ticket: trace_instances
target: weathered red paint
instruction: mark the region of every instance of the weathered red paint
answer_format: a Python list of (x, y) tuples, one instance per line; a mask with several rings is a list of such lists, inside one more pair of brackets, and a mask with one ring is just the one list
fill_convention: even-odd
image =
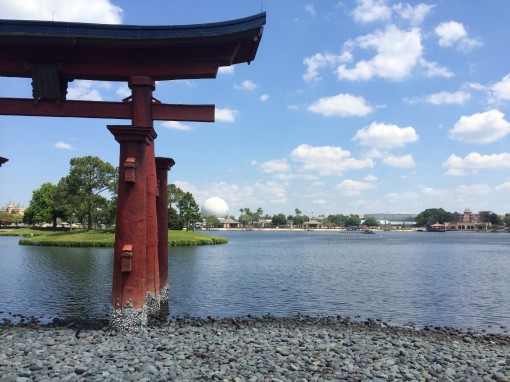
[[(114, 266), (112, 288), (112, 307), (117, 310), (127, 306), (137, 309), (144, 308), (146, 303), (146, 218), (147, 193), (146, 170), (146, 150), (147, 144), (155, 139), (156, 135), (152, 127), (140, 126), (122, 126), (110, 125), (108, 128), (120, 145), (119, 168), (118, 201), (118, 206), (116, 224), (116, 234), (114, 254)], [(131, 272), (122, 272), (122, 254), (126, 245), (132, 246)], [(126, 181), (126, 169), (134, 169), (135, 174), (134, 181)], [(129, 166), (125, 166), (127, 162)]]
[[(132, 106), (130, 102), (114, 102), (78, 101), (68, 100), (58, 103), (52, 100), (42, 100), (37, 103), (32, 99), (10, 98), (0, 98), (0, 115), (40, 116), (47, 117), (103, 118), (114, 119), (132, 119)], [(152, 103), (152, 120), (179, 121), (214, 122), (214, 105), (187, 105)]]
[[(160, 294), (167, 293), (168, 287), (168, 190), (167, 186), (168, 182), (168, 172), (175, 163), (174, 159), (161, 157), (156, 157), (156, 166), (158, 189), (158, 195), (156, 200), (158, 227), (158, 256), (160, 285)], [(161, 296), (165, 298), (166, 296)]]
[[(147, 142), (145, 163), (146, 169), (145, 179), (146, 185), (146, 206), (145, 204), (146, 224), (146, 292), (156, 295), (159, 291), (159, 274), (157, 244), (157, 224), (156, 201), (156, 170), (154, 146), (153, 139)], [(132, 91), (131, 101), (132, 105), (132, 121), (133, 125), (152, 127), (153, 123), (152, 114), (152, 109), (153, 101), (152, 94), (155, 89), (155, 82), (152, 78), (144, 76), (134, 76), (129, 79), (128, 85)], [(122, 208), (119, 204), (118, 208)]]

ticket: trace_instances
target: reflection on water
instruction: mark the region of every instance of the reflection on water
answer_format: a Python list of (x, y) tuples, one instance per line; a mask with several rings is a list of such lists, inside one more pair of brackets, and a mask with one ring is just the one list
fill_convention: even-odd
[[(169, 261), (170, 305), (171, 315), (216, 316), (273, 314), (283, 316), (299, 313), (313, 315), (321, 314), (380, 318), (398, 324), (414, 322), (420, 325), (426, 324), (481, 328), (510, 326), (510, 255), (507, 249), (510, 243), (510, 235), (503, 234), (423, 233), (384, 232), (372, 235), (332, 232), (310, 232), (218, 231), (213, 234), (229, 237), (229, 245), (170, 248)], [(27, 247), (17, 245), (17, 238), (0, 238), (0, 318), (11, 312), (33, 315), (48, 320), (56, 316), (77, 316), (102, 317), (109, 311), (112, 265), (112, 249)]]
[(40, 247), (16, 245), (19, 238), (1, 238), (0, 240), (0, 286), (1, 290), (7, 292), (0, 297), (0, 311), (17, 313), (40, 318), (45, 322), (54, 317), (103, 317), (108, 311), (110, 300), (113, 249)]

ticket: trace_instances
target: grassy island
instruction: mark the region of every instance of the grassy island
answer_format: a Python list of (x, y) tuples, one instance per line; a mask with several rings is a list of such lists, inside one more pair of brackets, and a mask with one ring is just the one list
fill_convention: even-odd
[[(0, 232), (0, 236), (24, 236), (19, 242), (20, 245), (49, 246), (78, 247), (113, 247), (114, 243), (115, 235), (113, 231), (101, 230), (94, 230), (88, 231), (82, 230), (64, 231), (42, 230), (23, 228)], [(229, 241), (225, 238), (212, 236), (197, 232), (175, 231), (168, 231), (169, 246), (188, 246), (201, 245), (224, 244)]]

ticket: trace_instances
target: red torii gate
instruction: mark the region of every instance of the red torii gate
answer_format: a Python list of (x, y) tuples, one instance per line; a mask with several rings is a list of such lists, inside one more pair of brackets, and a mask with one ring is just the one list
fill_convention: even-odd
[[(0, 76), (32, 78), (33, 99), (0, 98), (0, 115), (131, 119), (131, 125), (109, 125), (108, 128), (120, 145), (118, 199), (113, 275), (111, 324), (117, 329), (129, 329), (147, 323), (147, 314), (157, 313), (162, 301), (168, 300), (168, 210), (167, 173), (175, 163), (172, 158), (155, 157), (154, 142), (157, 136), (152, 125), (154, 120), (214, 122), (214, 105), (175, 105), (163, 104), (154, 98), (155, 81), (183, 79), (215, 78), (219, 67), (253, 61), (257, 52), (266, 18), (265, 12), (242, 19), (208, 24), (173, 26), (143, 26), (9, 20), (0, 20)], [(121, 102), (68, 101), (66, 97), (68, 83), (77, 79), (127, 82), (133, 94)]]

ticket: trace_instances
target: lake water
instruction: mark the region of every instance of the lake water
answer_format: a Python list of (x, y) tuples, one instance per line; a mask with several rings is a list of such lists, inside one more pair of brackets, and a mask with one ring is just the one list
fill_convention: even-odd
[[(196, 317), (217, 317), (273, 314), (279, 316), (300, 314), (380, 318), (393, 324), (436, 325), (504, 331), (510, 327), (510, 234), (470, 233), (382, 232), (373, 235), (337, 232), (307, 231), (213, 231), (213, 235), (226, 237), (231, 241), (225, 245), (193, 247), (171, 247), (169, 256), (170, 316), (189, 314)], [(32, 315), (46, 322), (56, 317), (84, 316), (94, 318), (106, 316), (110, 306), (112, 263), (113, 249), (30, 247), (17, 245), (19, 238), (0, 237), (0, 318), (11, 318), (13, 314)]]

